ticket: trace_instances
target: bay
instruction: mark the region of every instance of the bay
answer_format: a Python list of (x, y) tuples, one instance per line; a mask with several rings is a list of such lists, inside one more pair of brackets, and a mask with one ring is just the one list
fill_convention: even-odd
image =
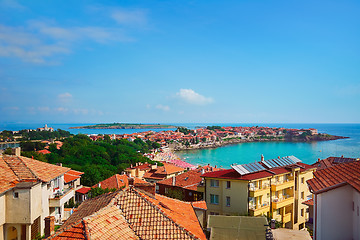
[[(266, 159), (275, 158), (279, 156), (295, 155), (305, 163), (314, 163), (318, 158), (322, 159), (331, 156), (339, 156), (360, 158), (360, 124), (288, 124), (280, 123), (276, 124), (258, 123), (163, 123), (178, 126), (183, 126), (193, 129), (197, 127), (214, 125), (229, 126), (265, 126), (269, 127), (302, 128), (316, 128), (320, 132), (334, 135), (350, 137), (347, 139), (341, 139), (332, 141), (312, 142), (259, 142), (235, 144), (213, 149), (190, 150), (177, 152), (177, 154), (191, 164), (195, 164), (204, 165), (208, 164), (220, 166), (228, 169), (233, 163), (241, 164), (259, 161), (262, 153)], [(71, 127), (89, 125), (94, 123), (48, 123), (48, 127), (58, 128), (69, 131), (74, 134), (130, 134), (136, 132), (170, 130), (168, 129), (68, 129)], [(7, 130), (35, 129), (44, 126), (45, 123), (0, 123), (0, 131)]]

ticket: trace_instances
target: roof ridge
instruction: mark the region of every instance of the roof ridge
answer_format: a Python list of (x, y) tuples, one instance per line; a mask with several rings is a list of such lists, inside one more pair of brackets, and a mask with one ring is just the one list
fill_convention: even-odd
[[(19, 155), (18, 159), (19, 157), (22, 163), (23, 161), (23, 163), (26, 167), (28, 170), (29, 168), (29, 170), (35, 177), (35, 178), (40, 180), (40, 179), (31, 169), (31, 167), (30, 169)], [(39, 160), (34, 160), (36, 161), (37, 161)], [(31, 159), (33, 160), (35, 159)]]

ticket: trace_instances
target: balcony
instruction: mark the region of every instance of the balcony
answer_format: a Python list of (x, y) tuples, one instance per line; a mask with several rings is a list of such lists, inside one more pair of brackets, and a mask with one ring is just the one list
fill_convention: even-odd
[(68, 202), (69, 200), (75, 196), (75, 190), (70, 188), (66, 189), (65, 188), (63, 193), (58, 193), (54, 195), (54, 197), (49, 199), (49, 207), (60, 207), (64, 205), (64, 203)]
[(289, 179), (285, 181), (283, 181), (273, 182), (271, 185), (271, 189), (273, 192), (282, 190), (288, 188), (293, 187), (295, 183), (294, 184), (294, 180), (289, 180)]
[(285, 223), (286, 223), (292, 220), (291, 216), (291, 212), (287, 213), (283, 216), (283, 218), (282, 222)]
[(261, 205), (255, 205), (249, 204), (249, 215), (252, 216), (257, 216), (268, 215), (266, 214), (270, 211), (270, 207), (269, 203), (266, 202)]
[(249, 187), (249, 196), (252, 197), (256, 197), (261, 196), (265, 194), (269, 193), (270, 188), (269, 185), (265, 185), (261, 188), (251, 187)]
[(280, 198), (276, 198), (272, 200), (272, 205), (273, 209), (276, 209), (281, 208), (294, 203), (294, 198), (293, 196), (289, 197), (291, 196), (285, 196), (287, 197)]

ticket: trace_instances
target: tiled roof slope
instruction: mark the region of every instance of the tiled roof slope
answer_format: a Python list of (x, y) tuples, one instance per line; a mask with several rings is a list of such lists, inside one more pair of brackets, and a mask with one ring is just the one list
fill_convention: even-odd
[(319, 170), (339, 164), (344, 163), (352, 162), (357, 161), (360, 159), (358, 158), (346, 158), (342, 156), (340, 157), (329, 157), (325, 159), (317, 161), (317, 162), (311, 165), (317, 168), (317, 170)]
[[(92, 187), (94, 188), (99, 186), (100, 183), (100, 187), (104, 189), (108, 188), (110, 189), (114, 188), (119, 189), (123, 187), (127, 187), (129, 186), (128, 182), (129, 184), (128, 178), (130, 178), (126, 175), (122, 175), (116, 174), (109, 178), (104, 180), (93, 186)], [(135, 177), (133, 177), (134, 179), (134, 184), (139, 183), (147, 183), (147, 182)]]
[(62, 167), (51, 164), (28, 158), (10, 155), (0, 155), (0, 193), (8, 190), (15, 186), (16, 183), (23, 181), (35, 181), (39, 180), (44, 182), (48, 182), (53, 179), (64, 174), (66, 172), (70, 170), (69, 168)]
[[(142, 191), (131, 186), (127, 189), (104, 195), (88, 200), (81, 204), (77, 211), (73, 213), (61, 228), (52, 236), (48, 239), (137, 239), (206, 239), (191, 204), (159, 195), (154, 198)], [(78, 235), (82, 232), (81, 236)]]
[(360, 164), (359, 160), (354, 162), (339, 164), (314, 172), (314, 178), (307, 181), (309, 188), (315, 193), (319, 193), (336, 187), (341, 186), (348, 184), (360, 192)]
[(202, 209), (207, 210), (207, 208), (206, 201), (194, 201), (196, 202), (191, 202), (191, 203), (194, 208), (198, 208)]
[(186, 170), (183, 168), (181, 168), (169, 163), (164, 163), (163, 162), (164, 166), (156, 167), (158, 168), (149, 171), (144, 174), (143, 178), (158, 179), (158, 180), (163, 179), (168, 175)]
[(81, 177), (82, 173), (83, 174), (85, 173), (73, 170), (70, 170), (64, 174), (64, 182), (67, 183), (68, 183), (77, 179)]
[(126, 219), (134, 231), (140, 238), (151, 239), (206, 239), (206, 238), (197, 219), (196, 215), (190, 203), (183, 202), (178, 200), (168, 198), (157, 194), (155, 199), (133, 188), (128, 188), (120, 196), (118, 201), (120, 208), (123, 212)]
[(14, 187), (15, 187), (16, 183), (18, 183), (19, 179), (18, 178), (4, 160), (3, 157), (3, 155), (1, 155), (0, 158), (0, 193), (4, 192)]
[(85, 201), (78, 207), (78, 211), (74, 212), (62, 226), (62, 228), (65, 228), (72, 224), (76, 223), (85, 217), (89, 216), (93, 214), (103, 208), (109, 205), (110, 203), (115, 201), (114, 199), (118, 192), (113, 192), (115, 193), (110, 193), (99, 196)]
[(56, 240), (73, 239), (89, 239), (96, 240), (107, 239), (111, 240), (122, 239), (138, 239), (138, 238), (131, 229), (124, 218), (120, 209), (112, 205), (110, 205), (104, 208), (103, 208), (96, 212), (92, 215), (84, 218), (69, 227), (63, 228), (50, 238)]
[[(202, 172), (213, 171), (221, 170), (217, 168), (211, 168), (207, 166), (204, 167), (200, 168), (183, 173), (175, 177), (175, 186), (187, 189), (196, 191), (197, 189), (198, 184), (203, 180), (200, 176), (202, 175)], [(173, 178), (169, 178), (164, 180), (157, 182), (157, 184), (162, 184), (170, 186), (173, 186)]]

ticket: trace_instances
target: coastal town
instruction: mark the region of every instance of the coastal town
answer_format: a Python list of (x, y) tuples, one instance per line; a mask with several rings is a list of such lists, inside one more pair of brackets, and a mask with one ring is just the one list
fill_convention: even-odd
[[(232, 164), (229, 168), (207, 165), (201, 166), (188, 163), (176, 155), (177, 146), (183, 145), (188, 148), (209, 146), (215, 142), (223, 142), (234, 138), (244, 140), (286, 138), (287, 134), (306, 137), (320, 135), (316, 129), (295, 129), (256, 127), (212, 127), (192, 129), (179, 128), (175, 131), (149, 131), (130, 134), (94, 135), (84, 136), (78, 135), (38, 141), (45, 149), (31, 152), (31, 157), (20, 147), (6, 149), (0, 156), (0, 239), (183, 239), (284, 239), (360, 239), (360, 229), (356, 227), (359, 220), (360, 192), (359, 178), (360, 168), (359, 158), (349, 158), (342, 156), (332, 156), (322, 159), (313, 159), (311, 164), (307, 164), (295, 156), (280, 156), (274, 159), (268, 159), (262, 155), (252, 163), (242, 164)], [(130, 154), (141, 154), (140, 158), (123, 168), (94, 182), (95, 175), (90, 175), (87, 169), (83, 172), (73, 168), (67, 161), (52, 163), (55, 155), (70, 151), (69, 144), (77, 145), (85, 141), (95, 147), (122, 143), (131, 146), (139, 145), (148, 146), (147, 151), (139, 150)], [(58, 131), (46, 126), (33, 131), (40, 133), (45, 131), (53, 133)], [(339, 201), (347, 208), (338, 208)]]

